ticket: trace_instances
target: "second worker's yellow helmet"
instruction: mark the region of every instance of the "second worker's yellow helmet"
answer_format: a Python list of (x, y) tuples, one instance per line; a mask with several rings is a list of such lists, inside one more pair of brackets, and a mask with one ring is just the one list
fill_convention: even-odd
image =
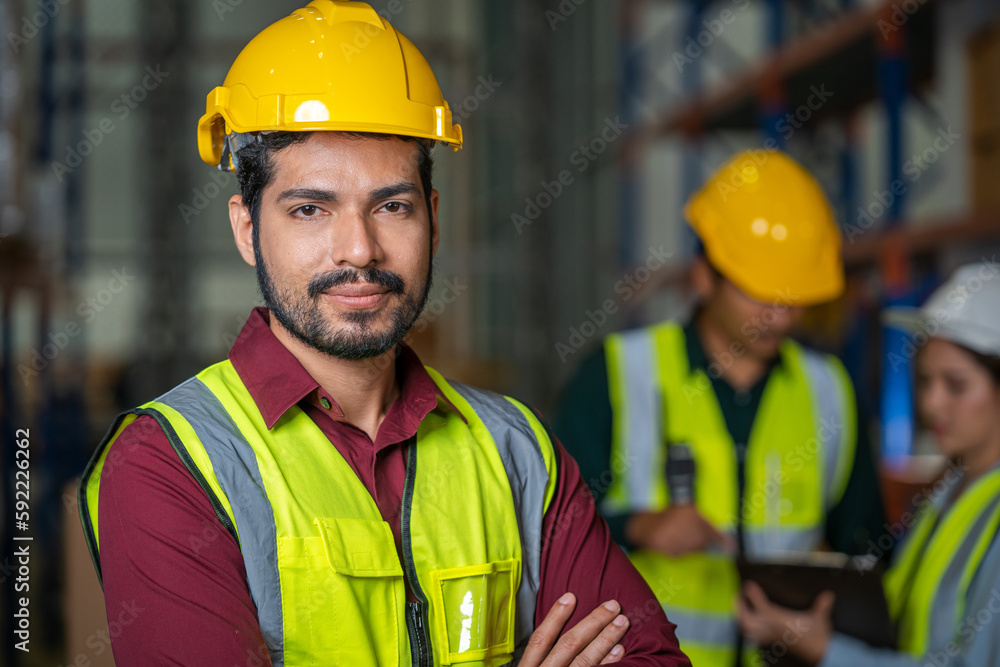
[(692, 196), (685, 207), (685, 216), (703, 243), (708, 260), (725, 277), (750, 296), (763, 302), (780, 302), (792, 305), (810, 305), (832, 300), (844, 291), (844, 275), (841, 254), (841, 236), (830, 205), (817, 181), (798, 163), (780, 151), (753, 150), (740, 153), (731, 158), (711, 176), (701, 189)]
[(230, 69), (223, 85), (209, 92), (206, 112), (198, 124), (198, 150), (204, 162), (231, 171), (234, 165), (227, 149), (227, 138), (262, 131), (348, 131), (396, 134), (444, 142), (457, 151), (462, 145), (462, 128), (452, 122), (452, 114), (428, 63), (412, 43), (366, 3), (352, 0), (317, 0), (266, 28), (243, 49)]

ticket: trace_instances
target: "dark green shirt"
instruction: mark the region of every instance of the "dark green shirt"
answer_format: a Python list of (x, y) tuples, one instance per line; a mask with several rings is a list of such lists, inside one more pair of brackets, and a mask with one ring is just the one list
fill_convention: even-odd
[[(564, 389), (553, 419), (554, 432), (579, 465), (581, 475), (590, 487), (599, 506), (608, 489), (608, 472), (611, 468), (612, 418), (605, 353), (603, 347), (582, 361), (575, 376)], [(825, 538), (832, 549), (849, 554), (882, 553), (868, 543), (883, 532), (885, 519), (875, 460), (866, 430), (862, 425), (857, 433), (857, 447), (853, 465), (843, 497), (826, 515)], [(751, 430), (766, 384), (775, 365), (782, 363), (778, 358), (763, 377), (746, 392), (737, 391), (722, 378), (709, 376), (728, 430), (734, 442), (748, 442)], [(710, 362), (693, 325), (689, 323), (684, 330), (688, 358), (692, 367), (707, 370)], [(619, 544), (630, 546), (625, 539), (624, 528), (629, 516), (606, 516), (613, 537)], [(859, 412), (858, 425), (866, 423)]]

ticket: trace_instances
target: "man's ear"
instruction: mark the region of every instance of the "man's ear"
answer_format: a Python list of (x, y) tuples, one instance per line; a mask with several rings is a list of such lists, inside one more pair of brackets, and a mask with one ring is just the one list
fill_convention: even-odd
[(436, 255), (439, 239), (438, 215), (439, 199), (439, 193), (436, 189), (432, 189), (430, 197), (431, 211), (431, 219), (432, 245), (432, 255)]
[(708, 300), (715, 290), (718, 277), (704, 255), (699, 255), (693, 261), (691, 267), (691, 285), (693, 290), (697, 296), (699, 301), (703, 303)]
[(252, 266), (257, 265), (253, 246), (253, 227), (251, 217), (248, 209), (243, 203), (241, 195), (233, 195), (229, 201), (229, 215), (236, 245), (245, 262)]

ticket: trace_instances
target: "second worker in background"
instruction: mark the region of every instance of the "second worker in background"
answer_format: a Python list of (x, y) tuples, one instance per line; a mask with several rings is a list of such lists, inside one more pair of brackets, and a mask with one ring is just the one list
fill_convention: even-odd
[(690, 200), (684, 212), (704, 247), (690, 269), (698, 303), (688, 323), (669, 321), (608, 336), (601, 349), (584, 361), (564, 392), (553, 424), (557, 434), (577, 460), (617, 540), (625, 547), (677, 628), (677, 635), (692, 664), (704, 667), (750, 664), (752, 648), (740, 638), (734, 614), (740, 584), (733, 558), (738, 553), (755, 560), (825, 547), (850, 554), (864, 553), (870, 537), (880, 534), (884, 520), (874, 458), (858, 415), (852, 383), (838, 359), (806, 348), (788, 337), (807, 307), (840, 297), (844, 288), (840, 235), (822, 188), (806, 170), (782, 152), (750, 151), (733, 156)]

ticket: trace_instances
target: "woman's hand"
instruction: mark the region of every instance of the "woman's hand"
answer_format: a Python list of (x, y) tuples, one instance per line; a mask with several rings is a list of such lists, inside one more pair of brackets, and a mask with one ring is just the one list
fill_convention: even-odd
[(759, 585), (753, 582), (746, 582), (738, 602), (738, 617), (743, 634), (764, 647), (775, 644), (781, 644), (791, 653), (812, 664), (818, 664), (825, 654), (833, 631), (831, 615), (835, 597), (831, 591), (825, 591), (819, 595), (810, 609), (805, 611), (796, 611), (772, 603)]

